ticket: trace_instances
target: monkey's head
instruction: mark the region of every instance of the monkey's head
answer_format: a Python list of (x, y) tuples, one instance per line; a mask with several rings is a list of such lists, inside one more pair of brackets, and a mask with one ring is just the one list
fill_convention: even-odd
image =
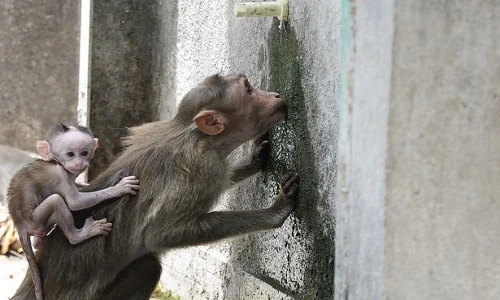
[(63, 124), (59, 124), (53, 129), (49, 135), (48, 141), (36, 141), (36, 148), (43, 160), (48, 161), (55, 160), (69, 172), (73, 174), (78, 175), (85, 171), (89, 166), (90, 159), (93, 157), (95, 149), (98, 147), (98, 139), (93, 137), (92, 133), (87, 128), (80, 126), (67, 126)]
[(209, 136), (220, 136), (225, 139), (229, 139), (229, 143), (236, 143), (240, 144), (259, 136), (286, 117), (286, 107), (284, 99), (277, 93), (264, 91), (253, 87), (244, 75), (232, 76), (223, 76), (216, 74), (208, 78), (202, 83), (186, 94), (180, 104), (176, 118), (189, 127), (193, 122), (199, 131)]

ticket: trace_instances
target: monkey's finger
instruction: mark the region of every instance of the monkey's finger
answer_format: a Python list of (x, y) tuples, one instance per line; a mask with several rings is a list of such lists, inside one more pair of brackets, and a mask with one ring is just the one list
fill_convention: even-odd
[[(101, 224), (108, 223), (106, 218), (102, 218), (104, 219), (100, 219), (96, 220), (92, 219), (92, 223), (94, 224), (98, 224), (103, 223)], [(91, 219), (90, 217), (89, 219)]]
[(139, 189), (140, 185), (136, 183), (123, 183), (122, 182), (121, 187), (126, 190), (133, 189)]
[(270, 142), (267, 140), (266, 140), (261, 143), (260, 144), (260, 152), (268, 151), (270, 148)]
[(269, 158), (271, 150), (270, 143), (266, 141), (260, 146), (259, 147), (255, 153), (254, 160), (263, 164), (266, 164)]
[(283, 190), (287, 191), (296, 186), (298, 186), (298, 184), (300, 180), (298, 173), (292, 172), (286, 174), (284, 179), (282, 185)]
[(296, 196), (298, 194), (299, 188), (299, 184), (296, 184), (288, 188), (287, 192), (286, 193), (287, 196)]
[(261, 144), (265, 141), (268, 141), (269, 139), (269, 131), (266, 132), (257, 138), (255, 141), (256, 144)]
[(134, 186), (129, 186), (128, 189), (131, 193), (132, 192), (136, 193), (140, 188), (140, 187), (136, 185)]
[(293, 180), (294, 175), (295, 176), (299, 176), (298, 175), (296, 172), (287, 172), (284, 176), (282, 182), (283, 184), (287, 184), (285, 183), (291, 180)]
[(120, 181), (125, 184), (130, 184), (137, 185), (139, 184), (139, 180), (137, 179), (128, 179), (124, 178)]
[(111, 233), (112, 228), (110, 227), (100, 227), (99, 229), (101, 232), (101, 234), (105, 235), (109, 234), (110, 231)]

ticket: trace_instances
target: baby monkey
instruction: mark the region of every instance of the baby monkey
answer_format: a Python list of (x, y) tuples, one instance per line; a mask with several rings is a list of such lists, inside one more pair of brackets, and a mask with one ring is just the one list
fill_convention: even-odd
[(89, 129), (83, 126), (69, 126), (62, 124), (58, 124), (50, 131), (47, 141), (37, 141), (36, 146), (41, 158), (25, 166), (14, 175), (10, 182), (7, 193), (8, 209), (13, 220), (18, 229), (20, 240), (28, 261), (35, 287), (36, 300), (43, 299), (42, 281), (35, 258), (30, 239), (31, 234), (37, 239), (42, 238), (57, 224), (72, 245), (78, 244), (96, 235), (106, 235), (110, 232), (112, 225), (105, 219), (95, 220), (91, 217), (87, 218), (81, 230), (74, 227), (74, 220), (71, 212), (95, 206), (105, 200), (119, 197), (128, 193), (136, 195), (139, 188), (139, 180), (134, 176), (124, 177), (117, 185), (104, 189), (91, 192), (80, 192), (75, 181), (78, 176), (86, 170), (98, 144), (98, 140)]

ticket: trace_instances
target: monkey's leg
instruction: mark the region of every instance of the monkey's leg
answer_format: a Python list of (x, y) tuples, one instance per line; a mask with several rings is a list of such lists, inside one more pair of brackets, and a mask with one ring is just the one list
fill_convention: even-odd
[(121, 300), (124, 299), (145, 300), (149, 299), (155, 288), (160, 278), (162, 268), (159, 259), (151, 254), (149, 254), (135, 260), (119, 273), (114, 282), (113, 281), (97, 299)]
[[(280, 227), (296, 206), (296, 197), (298, 192), (299, 178), (296, 173), (291, 173), (286, 176), (282, 186), (282, 192), (272, 206), (266, 209), (245, 211), (216, 211), (204, 214), (197, 219), (187, 224), (174, 228), (169, 228), (164, 237), (162, 246), (169, 247), (187, 246), (207, 243), (238, 235), (252, 232)], [(158, 239), (155, 231), (155, 236), (148, 235), (146, 241), (154, 244)]]
[(33, 212), (28, 227), (28, 231), (36, 231), (40, 229), (44, 229), (53, 224), (58, 224), (71, 244), (77, 244), (93, 236), (102, 234), (107, 235), (111, 229), (111, 223), (107, 222), (106, 219), (99, 220), (87, 219), (84, 225), (81, 229), (74, 228), (74, 222), (72, 214), (62, 197), (57, 194), (53, 194), (45, 199)]

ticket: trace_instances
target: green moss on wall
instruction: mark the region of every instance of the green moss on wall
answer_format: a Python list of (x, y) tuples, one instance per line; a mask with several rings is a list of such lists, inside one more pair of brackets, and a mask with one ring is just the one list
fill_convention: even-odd
[[(263, 64), (267, 55), (269, 62), (269, 81), (260, 84), (268, 90), (278, 92), (286, 99), (288, 110), (288, 120), (276, 126), (270, 131), (270, 139), (272, 146), (271, 158), (263, 173), (257, 180), (257, 192), (255, 186), (239, 187), (239, 196), (253, 195), (267, 205), (271, 204), (279, 190), (279, 185), (285, 173), (289, 171), (299, 172), (300, 179), (299, 205), (281, 228), (240, 238), (233, 242), (233, 260), (238, 262), (245, 272), (258, 279), (277, 291), (294, 299), (333, 299), (334, 242), (333, 221), (328, 213), (331, 199), (326, 199), (328, 193), (322, 193), (319, 189), (319, 178), (312, 140), (317, 137), (315, 125), (311, 126), (309, 121), (314, 118), (317, 107), (315, 100), (306, 97), (303, 87), (303, 74), (301, 45), (296, 36), (294, 29), (290, 27), (278, 28), (279, 23), (276, 19), (269, 33), (268, 45), (261, 48), (259, 64)], [(248, 209), (262, 207), (262, 203), (252, 203)], [(241, 209), (241, 202), (231, 208)], [(244, 293), (243, 297), (253, 297)]]
[[(302, 82), (301, 47), (293, 28), (286, 26), (282, 30), (278, 28), (276, 21), (270, 33), (269, 46), (269, 59), (270, 67), (269, 90), (278, 92), (286, 99), (288, 108), (288, 117), (285, 123), (274, 128), (271, 134), (272, 151), (272, 160), (266, 171), (268, 182), (274, 181), (278, 182), (286, 171), (295, 171), (299, 173), (301, 178), (299, 199), (299, 206), (294, 214), (296, 225), (294, 235), (299, 238), (294, 242), (302, 243), (301, 247), (307, 250), (307, 262), (303, 270), (303, 281), (299, 286), (294, 288), (295, 298), (306, 299), (331, 299), (333, 295), (334, 243), (333, 220), (325, 220), (318, 210), (325, 209), (329, 199), (322, 199), (318, 190), (318, 172), (314, 158), (311, 140), (313, 135), (308, 128), (308, 120), (315, 117), (309, 114), (306, 106)], [(316, 103), (310, 103), (309, 108), (314, 107)], [(290, 287), (295, 285), (284, 283)]]

